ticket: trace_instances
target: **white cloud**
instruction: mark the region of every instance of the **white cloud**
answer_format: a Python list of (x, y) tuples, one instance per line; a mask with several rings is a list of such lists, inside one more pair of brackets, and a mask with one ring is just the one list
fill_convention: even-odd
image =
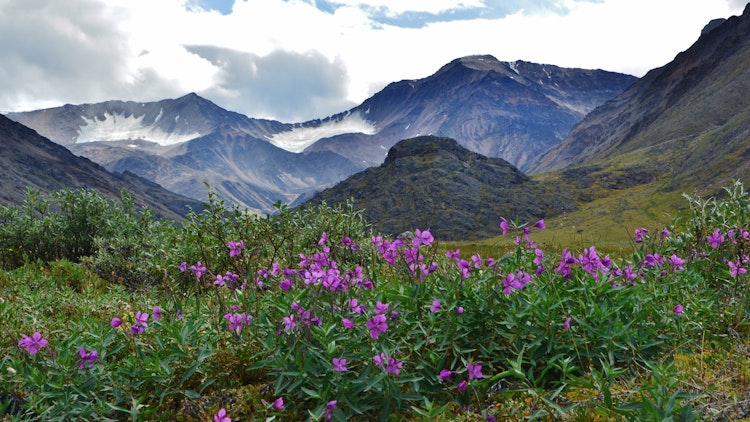
[[(313, 0), (236, 0), (229, 15), (211, 9), (212, 0), (0, 0), (0, 107), (0, 111), (38, 108), (67, 103), (95, 102), (113, 99), (148, 101), (180, 96), (192, 90), (231, 110), (257, 117), (302, 120), (327, 116), (362, 101), (389, 82), (426, 77), (451, 60), (469, 54), (491, 54), (503, 61), (524, 60), (570, 67), (597, 68), (639, 75), (666, 63), (697, 40), (702, 27), (712, 19), (741, 13), (744, 5), (736, 0), (509, 0), (319, 0), (320, 6)], [(409, 17), (408, 26), (393, 16)], [(411, 20), (424, 18), (418, 26)]]

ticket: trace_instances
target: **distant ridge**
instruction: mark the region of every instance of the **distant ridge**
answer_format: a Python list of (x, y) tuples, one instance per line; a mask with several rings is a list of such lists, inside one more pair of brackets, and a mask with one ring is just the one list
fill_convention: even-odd
[(366, 218), (378, 231), (394, 235), (416, 228), (430, 228), (441, 240), (476, 239), (499, 234), (500, 216), (525, 221), (542, 218), (575, 210), (576, 206), (568, 195), (548, 186), (535, 182), (504, 160), (486, 157), (461, 147), (456, 140), (444, 137), (424, 136), (401, 141), (393, 146), (381, 166), (367, 169), (314, 196), (309, 203), (314, 204), (323, 201), (333, 204), (342, 203), (351, 198), (357, 208), (362, 208)]
[(93, 189), (112, 199), (118, 199), (122, 190), (130, 192), (138, 205), (151, 207), (161, 217), (180, 221), (191, 209), (200, 210), (203, 203), (168, 191), (153, 183), (129, 173), (113, 174), (88, 159), (74, 156), (69, 150), (41, 136), (33, 130), (0, 114), (0, 205), (21, 205), (26, 197), (26, 189), (31, 188), (45, 193), (49, 193), (63, 189)]

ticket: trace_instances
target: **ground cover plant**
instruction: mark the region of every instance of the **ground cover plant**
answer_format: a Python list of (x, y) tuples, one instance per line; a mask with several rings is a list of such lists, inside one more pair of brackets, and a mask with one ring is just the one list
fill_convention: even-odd
[[(525, 222), (498, 215), (498, 223), (512, 245), (487, 257), (444, 248), (425, 227), (392, 239), (371, 232), (360, 213), (349, 206), (290, 210), (281, 205), (277, 216), (260, 217), (226, 205), (212, 194), (206, 209), (194, 212), (179, 226), (156, 219), (150, 212), (137, 210), (125, 194), (121, 202), (110, 202), (88, 192), (63, 192), (45, 200), (33, 195), (25, 206), (0, 208), (0, 263), (0, 408), (5, 420), (211, 420), (220, 422), (255, 420), (698, 420), (748, 417), (750, 364), (748, 268), (750, 240), (750, 199), (738, 181), (721, 200), (685, 197), (691, 211), (668, 227), (634, 227), (630, 251), (612, 257), (599, 251), (595, 245), (574, 249), (537, 244), (534, 237), (547, 229), (544, 220)], [(64, 233), (87, 226), (89, 235), (70, 240)]]

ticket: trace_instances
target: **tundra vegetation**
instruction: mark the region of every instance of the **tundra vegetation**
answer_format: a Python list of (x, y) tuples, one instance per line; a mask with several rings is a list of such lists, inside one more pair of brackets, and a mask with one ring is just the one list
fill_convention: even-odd
[(497, 223), (511, 241), (490, 256), (441, 246), (426, 226), (393, 240), (373, 232), (354, 206), (320, 206), (292, 211), (279, 204), (276, 216), (257, 216), (226, 204), (212, 193), (204, 210), (192, 212), (181, 225), (157, 219), (149, 210), (138, 209), (129, 194), (114, 202), (88, 191), (62, 191), (46, 197), (30, 190), (23, 206), (0, 208), (0, 412), (5, 420), (175, 420), (179, 421), (322, 420), (694, 420), (744, 417), (750, 400), (750, 348), (748, 262), (750, 258), (750, 199), (739, 181), (720, 199), (685, 196), (690, 210), (668, 227), (634, 227), (629, 247), (611, 257), (591, 245), (578, 249), (535, 243), (534, 236), (546, 228), (545, 221), (515, 221), (513, 216), (497, 216)]

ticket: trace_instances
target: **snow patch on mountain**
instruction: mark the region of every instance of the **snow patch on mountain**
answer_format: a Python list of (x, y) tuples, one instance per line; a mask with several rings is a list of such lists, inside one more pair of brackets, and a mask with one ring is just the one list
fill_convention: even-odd
[(343, 134), (352, 133), (362, 133), (370, 135), (377, 133), (375, 126), (362, 117), (359, 113), (354, 114), (350, 114), (338, 121), (327, 121), (319, 126), (311, 127), (295, 127), (291, 130), (275, 134), (269, 138), (269, 141), (276, 146), (285, 150), (296, 153), (304, 151), (304, 149), (321, 139)]
[(137, 117), (133, 115), (127, 116), (106, 112), (103, 119), (82, 117), (86, 124), (80, 127), (76, 143), (80, 143), (100, 141), (139, 140), (154, 142), (165, 146), (183, 142), (203, 136), (199, 133), (169, 133), (156, 126), (161, 117), (161, 111), (153, 124), (143, 124), (144, 115)]

